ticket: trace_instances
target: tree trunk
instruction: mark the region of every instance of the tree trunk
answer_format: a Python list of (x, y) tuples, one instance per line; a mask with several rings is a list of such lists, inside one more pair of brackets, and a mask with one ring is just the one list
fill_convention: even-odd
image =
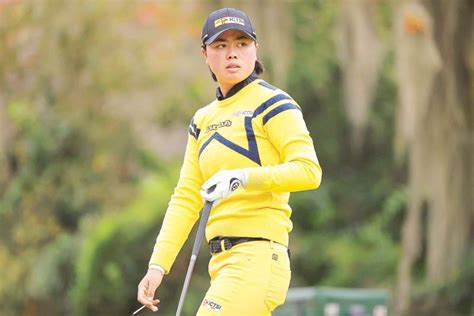
[(384, 47), (376, 32), (375, 11), (376, 4), (372, 1), (366, 0), (362, 1), (344, 0), (341, 4), (340, 15), (336, 27), (336, 50), (340, 63), (343, 76), (344, 96), (344, 103), (347, 116), (351, 125), (352, 131), (351, 135), (353, 144), (356, 151), (360, 149), (365, 133), (368, 120), (374, 97), (380, 67), (381, 67), (384, 55)]
[[(425, 265), (425, 274), (423, 282), (427, 285), (441, 284), (459, 270), (471, 240), (473, 231), (472, 223), (474, 218), (473, 179), (474, 152), (473, 81), (474, 69), (473, 22), (474, 2), (467, 0), (426, 1), (426, 11), (419, 1), (408, 1), (397, 3), (402, 10), (396, 11), (401, 21), (396, 28), (401, 35), (396, 42), (397, 64), (399, 87), (399, 101), (397, 129), (397, 142), (400, 154), (405, 147), (409, 156), (409, 175), (410, 201), (403, 231), (402, 252), (399, 269), (398, 294), (397, 308), (399, 313), (404, 313), (408, 310), (413, 286), (411, 278), (413, 263), (420, 255), (420, 242), (426, 237), (427, 256), (421, 260)], [(423, 200), (427, 203), (428, 209), (426, 236), (421, 229), (420, 209)], [(433, 45), (430, 49), (431, 57), (416, 48), (421, 40), (430, 45), (431, 21), (432, 18)], [(440, 57), (442, 65), (437, 71), (436, 54)], [(402, 58), (409, 51), (411, 58)], [(423, 10), (427, 15), (419, 14)], [(433, 79), (433, 84), (428, 83)]]

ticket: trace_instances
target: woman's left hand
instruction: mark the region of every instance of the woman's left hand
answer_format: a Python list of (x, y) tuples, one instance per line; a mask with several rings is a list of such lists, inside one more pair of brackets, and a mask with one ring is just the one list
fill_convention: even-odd
[(230, 194), (241, 186), (245, 186), (248, 176), (246, 170), (242, 169), (236, 169), (234, 170), (226, 170), (220, 171), (214, 175), (203, 184), (201, 188), (201, 195), (205, 201), (214, 202), (214, 204), (230, 195)]

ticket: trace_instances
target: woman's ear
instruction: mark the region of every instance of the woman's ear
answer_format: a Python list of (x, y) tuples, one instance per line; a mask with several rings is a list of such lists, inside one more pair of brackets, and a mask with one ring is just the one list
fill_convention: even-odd
[(208, 64), (207, 57), (207, 52), (204, 46), (203, 48), (202, 46), (201, 51), (201, 52), (203, 56), (205, 59), (206, 64)]

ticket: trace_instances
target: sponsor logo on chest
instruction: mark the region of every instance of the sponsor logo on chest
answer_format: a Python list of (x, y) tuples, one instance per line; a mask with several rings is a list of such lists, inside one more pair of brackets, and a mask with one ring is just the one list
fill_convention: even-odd
[(219, 122), (215, 124), (211, 124), (206, 127), (206, 133), (211, 132), (209, 131), (214, 131), (221, 128), (225, 127), (229, 127), (232, 125), (232, 121), (230, 120), (225, 120), (220, 122)]
[(242, 111), (238, 111), (233, 114), (234, 117), (238, 117), (242, 116), (247, 117), (252, 117), (254, 113), (254, 111), (250, 110), (240, 110)]

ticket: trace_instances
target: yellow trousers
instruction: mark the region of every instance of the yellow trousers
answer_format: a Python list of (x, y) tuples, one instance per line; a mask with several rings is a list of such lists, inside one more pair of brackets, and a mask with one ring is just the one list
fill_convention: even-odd
[(252, 241), (239, 244), (226, 251), (213, 255), (209, 263), (209, 272), (211, 279), (211, 284), (197, 313), (198, 316), (216, 315), (223, 316), (269, 316), (275, 308), (284, 303), (290, 282), (291, 275), (289, 259), (286, 246), (270, 241)]

